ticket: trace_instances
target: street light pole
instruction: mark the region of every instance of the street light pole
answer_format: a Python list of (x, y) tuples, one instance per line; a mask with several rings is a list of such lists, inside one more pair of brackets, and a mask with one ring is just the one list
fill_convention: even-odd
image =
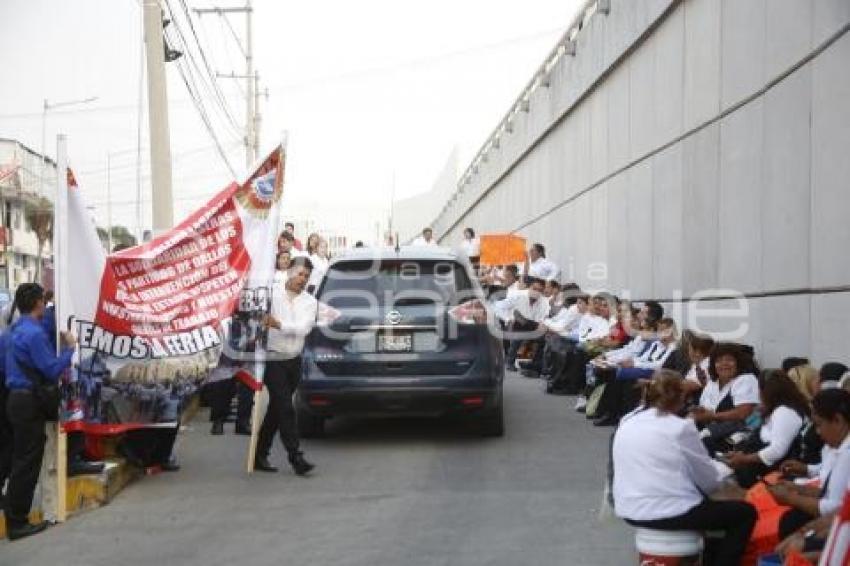
[(43, 99), (42, 125), (41, 140), (41, 168), (39, 176), (39, 194), (43, 196), (44, 192), (44, 180), (46, 165), (46, 120), (48, 111), (52, 109), (90, 103), (96, 101), (99, 97), (95, 96), (82, 99), (58, 102), (50, 104), (47, 99)]

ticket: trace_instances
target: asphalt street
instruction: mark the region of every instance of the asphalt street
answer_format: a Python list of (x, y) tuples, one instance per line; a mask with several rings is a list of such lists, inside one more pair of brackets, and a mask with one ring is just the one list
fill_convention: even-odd
[[(203, 412), (179, 439), (180, 472), (144, 478), (128, 487), (108, 506), (79, 515), (41, 535), (13, 543), (0, 542), (0, 566), (203, 565), (207, 566), (482, 565), (625, 565), (635, 563), (632, 532), (623, 523), (600, 512), (610, 429), (596, 429), (572, 409), (573, 398), (548, 396), (542, 393), (539, 381), (509, 374), (505, 388), (507, 434), (502, 439), (481, 439), (461, 429), (458, 423), (438, 420), (343, 420), (331, 424), (329, 438), (305, 442), (306, 456), (318, 466), (311, 478), (297, 478), (286, 465), (280, 473), (247, 475), (242, 471), (247, 442), (227, 425), (225, 437), (211, 437)], [(271, 459), (282, 465), (282, 449), (277, 442)]]

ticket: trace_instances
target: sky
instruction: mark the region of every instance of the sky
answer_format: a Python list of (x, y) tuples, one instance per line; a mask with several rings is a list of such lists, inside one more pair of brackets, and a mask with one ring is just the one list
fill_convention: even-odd
[[(315, 215), (320, 228), (349, 232), (352, 238), (387, 215), (393, 184), (397, 199), (429, 190), (453, 149), (459, 147), (463, 169), (569, 24), (580, 0), (432, 0), (428, 2), (402, 2), (386, 0), (292, 2), (284, 0), (253, 0), (254, 63), (268, 97), (261, 98), (261, 154), (269, 151), (285, 134), (288, 148), (284, 204), (284, 216)], [(138, 231), (137, 210), (146, 229), (151, 224), (146, 95), (139, 0), (3, 0), (0, 4), (0, 42), (4, 80), (0, 82), (0, 137), (17, 139), (39, 152), (41, 147), (42, 105), (97, 97), (97, 101), (52, 109), (46, 114), (47, 155), (55, 156), (55, 135), (60, 132), (68, 136), (70, 161), (99, 225), (107, 225), (107, 194), (111, 196), (112, 222)], [(191, 9), (242, 4), (235, 0), (166, 0), (163, 6), (174, 18), (166, 33), (173, 46), (193, 54), (167, 66), (175, 223), (246, 170), (245, 153), (241, 141), (245, 112), (244, 81), (214, 77), (216, 72), (244, 74), (245, 18), (241, 14), (196, 16)], [(203, 123), (178, 69), (180, 65), (195, 88), (221, 150)], [(141, 209), (137, 208), (137, 165), (141, 171)]]

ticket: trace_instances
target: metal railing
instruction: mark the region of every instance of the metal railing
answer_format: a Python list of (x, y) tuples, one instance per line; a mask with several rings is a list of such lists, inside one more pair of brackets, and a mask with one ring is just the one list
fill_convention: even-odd
[(549, 87), (552, 70), (564, 56), (576, 56), (576, 42), (578, 33), (596, 13), (607, 15), (610, 11), (610, 0), (586, 0), (554, 47), (549, 52), (526, 85), (482, 145), (458, 180), (455, 190), (442, 209), (432, 226), (452, 207), (464, 191), (465, 187), (471, 183), (474, 176), (478, 174), (483, 163), (488, 163), (490, 151), (500, 148), (500, 140), (504, 134), (514, 132), (514, 118), (522, 112), (529, 113), (531, 96), (538, 87)]

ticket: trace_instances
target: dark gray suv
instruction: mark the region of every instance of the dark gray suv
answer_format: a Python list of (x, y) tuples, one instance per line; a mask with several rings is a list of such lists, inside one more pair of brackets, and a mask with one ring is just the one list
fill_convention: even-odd
[(487, 323), (492, 320), (480, 288), (467, 260), (442, 247), (403, 247), (399, 249), (357, 249), (332, 262), (317, 293), (323, 324), (314, 329), (306, 341), (302, 379), (296, 398), (299, 430), (304, 437), (321, 436), (327, 418), (342, 415), (373, 416), (434, 416), (457, 414), (470, 418), (484, 436), (501, 436), (504, 432), (502, 387), (504, 375), (503, 350)]

